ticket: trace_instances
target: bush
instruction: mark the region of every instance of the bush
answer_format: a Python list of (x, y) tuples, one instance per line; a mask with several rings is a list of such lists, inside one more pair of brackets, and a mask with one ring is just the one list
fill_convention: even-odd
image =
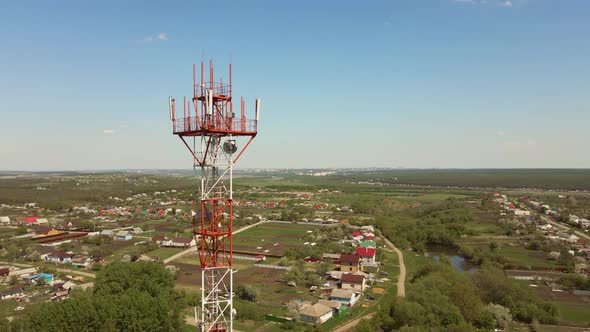
[(257, 293), (256, 289), (250, 285), (243, 285), (241, 284), (236, 287), (236, 295), (238, 298), (246, 300), (251, 302), (255, 302), (258, 294)]

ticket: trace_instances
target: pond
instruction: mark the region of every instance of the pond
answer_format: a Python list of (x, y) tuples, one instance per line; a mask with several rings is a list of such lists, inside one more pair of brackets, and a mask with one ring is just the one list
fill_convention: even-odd
[(451, 264), (456, 271), (472, 273), (478, 270), (480, 265), (474, 264), (467, 260), (463, 257), (457, 254), (457, 250), (450, 248), (442, 246), (430, 246), (426, 255), (432, 258), (437, 261), (439, 261), (441, 256), (446, 256), (450, 258)]

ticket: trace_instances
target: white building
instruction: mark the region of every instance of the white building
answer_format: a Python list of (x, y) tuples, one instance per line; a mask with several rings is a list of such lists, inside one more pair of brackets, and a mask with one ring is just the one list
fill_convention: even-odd
[(514, 211), (515, 216), (529, 216), (531, 215), (530, 211), (517, 209), (515, 210)]
[(333, 309), (330, 307), (320, 303), (317, 303), (313, 305), (309, 305), (305, 307), (299, 312), (301, 321), (314, 324), (322, 324), (328, 320), (333, 317)]

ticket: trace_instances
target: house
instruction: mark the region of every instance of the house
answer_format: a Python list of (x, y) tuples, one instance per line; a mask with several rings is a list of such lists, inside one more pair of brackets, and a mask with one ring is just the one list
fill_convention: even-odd
[(10, 219), (8, 216), (0, 216), (0, 224), (10, 224), (11, 220)]
[(530, 211), (525, 210), (515, 209), (514, 211), (514, 215), (517, 216), (529, 216), (531, 215)]
[(91, 264), (92, 263), (92, 259), (85, 257), (80, 257), (72, 259), (72, 264), (74, 267), (81, 268), (85, 268)]
[(152, 242), (154, 242), (159, 245), (162, 245), (163, 240), (164, 241), (168, 241), (169, 239), (165, 236), (161, 236), (161, 235), (159, 236), (153, 236), (152, 238)]
[(133, 236), (132, 235), (129, 231), (119, 231), (115, 234), (114, 238), (117, 240), (125, 240), (123, 241), (131, 240)]
[(314, 324), (322, 324), (328, 320), (333, 317), (333, 309), (330, 307), (320, 303), (315, 304), (306, 306), (299, 312), (301, 321)]
[(64, 283), (56, 283), (53, 285), (54, 289), (53, 295), (51, 299), (53, 300), (57, 300), (68, 297), (69, 294), (71, 289), (70, 288), (66, 288), (64, 287)]
[(322, 254), (322, 259), (327, 260), (336, 261), (340, 259), (340, 254), (333, 254), (326, 253)]
[(340, 271), (355, 272), (361, 270), (361, 259), (359, 255), (353, 254), (341, 254), (340, 257)]
[(34, 228), (34, 231), (37, 236), (51, 236), (61, 234), (64, 232), (58, 230), (53, 227), (47, 226), (38, 226)]
[(24, 296), (23, 289), (19, 287), (15, 287), (17, 288), (12, 288), (5, 291), (0, 292), (0, 298), (1, 300), (15, 298)]
[(573, 235), (573, 234), (569, 236), (565, 241), (569, 243), (574, 244), (579, 240), (579, 237), (575, 235)]
[(48, 219), (44, 218), (38, 218), (36, 221), (37, 224), (42, 225), (48, 224)]
[(27, 217), (26, 216), (25, 221), (27, 224), (31, 224), (36, 222), (38, 218), (37, 216), (33, 216), (31, 217)]
[(376, 248), (376, 244), (375, 241), (366, 240), (366, 238), (365, 236), (365, 240), (361, 241), (361, 247), (364, 248)]
[(371, 225), (364, 225), (366, 226), (361, 226), (361, 230), (369, 232), (374, 233), (374, 231), (375, 231), (373, 226)]
[(191, 247), (196, 245), (196, 241), (195, 238), (185, 237), (179, 237), (175, 238), (172, 238), (164, 240), (161, 242), (161, 246), (170, 247), (184, 248)]
[(344, 289), (350, 289), (360, 291), (364, 291), (366, 287), (366, 280), (364, 276), (362, 275), (352, 274), (348, 273), (344, 273), (341, 277), (341, 288)]
[(363, 265), (364, 264), (371, 265), (375, 264), (375, 260), (376, 250), (375, 248), (357, 248), (355, 253), (361, 257)]
[(0, 277), (5, 277), (9, 276), (10, 272), (10, 269), (8, 268), (0, 268)]
[(333, 312), (333, 316), (338, 316), (338, 317), (342, 315), (347, 311), (348, 307), (342, 304), (342, 302), (338, 301), (319, 299), (318, 302), (319, 303), (328, 307), (332, 308)]
[(113, 230), (109, 229), (105, 230), (102, 230), (100, 233), (100, 235), (108, 236), (109, 237), (113, 237), (115, 233)]
[(342, 302), (345, 305), (347, 305), (351, 307), (358, 301), (360, 297), (358, 293), (356, 293), (352, 290), (348, 289), (333, 289), (331, 292), (330, 296), (330, 300)]
[(46, 283), (50, 283), (53, 282), (54, 278), (54, 276), (53, 274), (43, 273), (39, 273), (39, 274), (23, 277), (24, 280), (32, 281), (33, 280), (37, 281), (42, 280)]
[(342, 276), (345, 272), (341, 271), (329, 271), (331, 272), (326, 272), (326, 276), (327, 274), (329, 278), (336, 280), (340, 280)]
[(49, 254), (45, 257), (45, 261), (59, 263), (71, 263), (72, 257), (75, 255), (61, 251), (57, 251)]

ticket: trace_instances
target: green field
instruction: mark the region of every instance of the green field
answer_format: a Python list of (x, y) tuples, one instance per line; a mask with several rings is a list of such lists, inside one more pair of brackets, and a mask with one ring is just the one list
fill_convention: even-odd
[(578, 324), (590, 324), (590, 305), (586, 304), (576, 304), (570, 303), (554, 302), (559, 309), (561, 321), (566, 322)]
[[(305, 236), (308, 232), (323, 226), (304, 224), (292, 224), (274, 223), (270, 222), (255, 226), (249, 229), (234, 235), (233, 243), (236, 251), (257, 252), (261, 253), (268, 249), (270, 254), (282, 256), (283, 251), (288, 248), (294, 248), (303, 245)], [(261, 246), (263, 249), (256, 249)]]
[(170, 248), (162, 247), (155, 250), (150, 251), (145, 254), (148, 256), (154, 258), (158, 257), (160, 261), (168, 258), (172, 256), (177, 253), (181, 252), (184, 249), (174, 248)]
[(545, 253), (541, 251), (530, 250), (520, 247), (502, 247), (497, 249), (499, 254), (505, 258), (506, 258), (508, 264), (515, 266), (537, 268), (554, 268), (558, 267), (557, 261), (547, 259), (549, 256)]

